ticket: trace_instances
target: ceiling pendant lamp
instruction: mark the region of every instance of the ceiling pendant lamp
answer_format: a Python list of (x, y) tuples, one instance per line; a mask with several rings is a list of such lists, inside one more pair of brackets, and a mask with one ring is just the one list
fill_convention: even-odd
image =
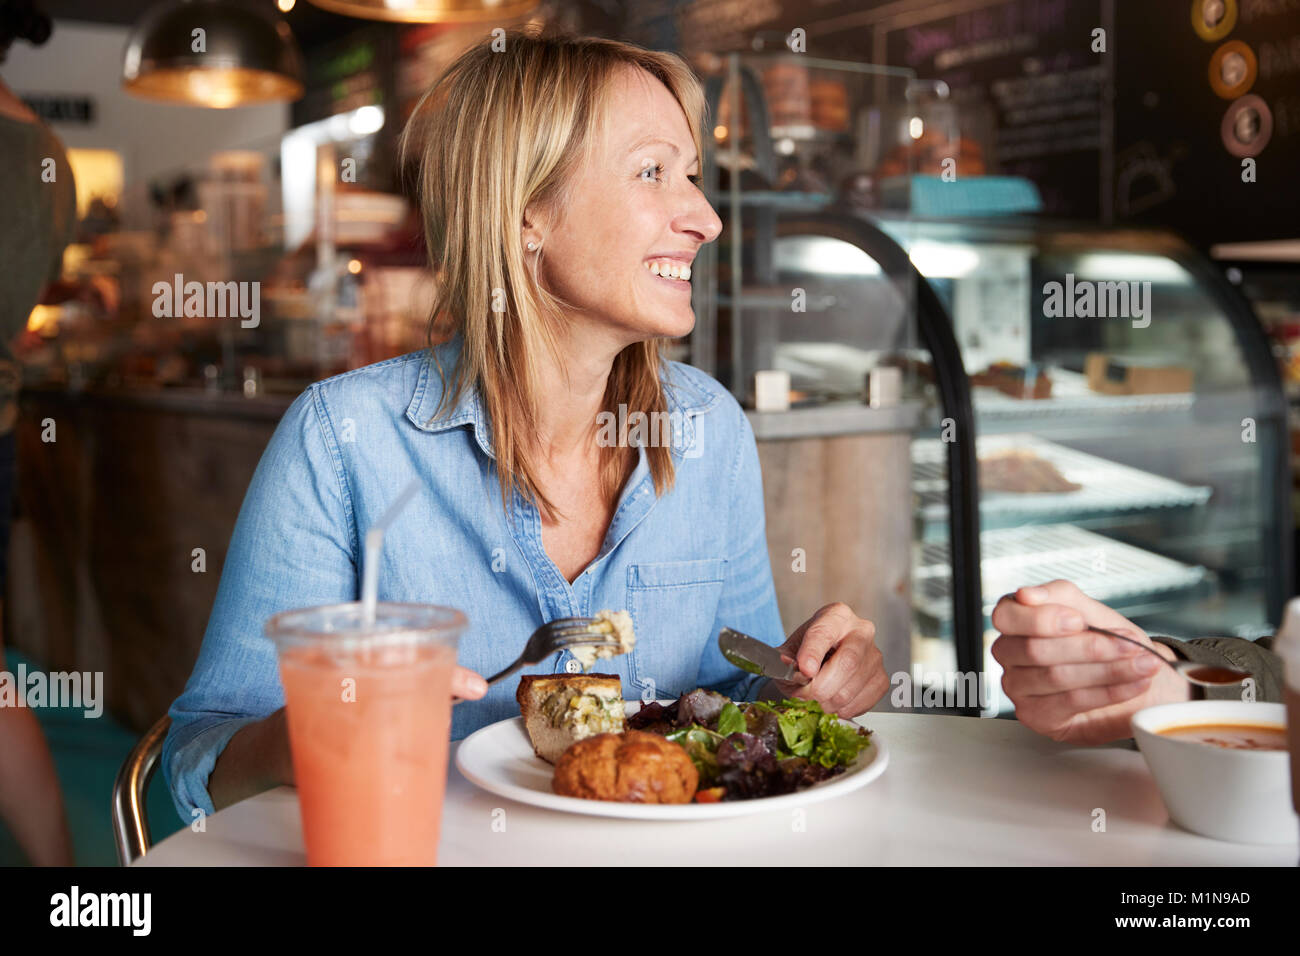
[(243, 0), (170, 0), (148, 11), (131, 33), (124, 57), (123, 86), (130, 93), (147, 99), (214, 108), (224, 108), (300, 98), (304, 93), (302, 59), (288, 24), (272, 15), (270, 3), (251, 4)]
[(538, 0), (308, 0), (316, 6), (334, 13), (369, 19), (413, 23), (469, 23), (493, 20), (506, 20), (529, 13), (538, 6)]

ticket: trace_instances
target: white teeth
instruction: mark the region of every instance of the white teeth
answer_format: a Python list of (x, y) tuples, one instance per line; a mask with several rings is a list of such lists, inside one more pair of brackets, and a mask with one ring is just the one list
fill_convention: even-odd
[(652, 274), (663, 277), (689, 281), (691, 274), (691, 267), (686, 264), (677, 263), (670, 260), (650, 261), (645, 265)]

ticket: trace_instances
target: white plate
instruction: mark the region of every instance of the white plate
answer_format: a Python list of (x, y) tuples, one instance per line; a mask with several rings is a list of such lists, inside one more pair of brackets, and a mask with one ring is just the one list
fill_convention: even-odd
[[(559, 811), (610, 817), (679, 821), (741, 816), (818, 802), (861, 788), (884, 773), (888, 760), (888, 751), (878, 732), (871, 733), (871, 743), (842, 774), (794, 793), (746, 800), (666, 805), (589, 800), (557, 795), (552, 790), (553, 767), (535, 755), (521, 718), (512, 718), (482, 728), (461, 742), (456, 755), (456, 767), (466, 779), (487, 791), (520, 802)], [(639, 710), (641, 701), (624, 702), (629, 715)]]

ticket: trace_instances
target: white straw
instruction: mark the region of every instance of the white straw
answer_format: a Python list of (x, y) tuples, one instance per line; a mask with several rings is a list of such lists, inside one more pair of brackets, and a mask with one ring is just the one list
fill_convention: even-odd
[(362, 601), (363, 624), (368, 627), (374, 624), (376, 613), (379, 561), (385, 531), (419, 490), (419, 479), (412, 479), (405, 487), (377, 522), (370, 527), (365, 536), (363, 572)]

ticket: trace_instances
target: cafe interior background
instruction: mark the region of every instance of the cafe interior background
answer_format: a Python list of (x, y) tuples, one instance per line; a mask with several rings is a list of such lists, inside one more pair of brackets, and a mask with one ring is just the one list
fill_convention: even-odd
[[(696, 329), (669, 351), (717, 376), (747, 407), (762, 456), (771, 557), (782, 614), (791, 629), (834, 593), (876, 624), (887, 672), (937, 675), (985, 668), (997, 687), (988, 616), (997, 597), (1018, 585), (1064, 576), (1154, 633), (1269, 635), (1295, 586), (1292, 457), (1300, 445), (1300, 255), (1293, 176), (1300, 167), (1300, 6), (1263, 0), (929, 0), (797, 3), (792, 0), (500, 0), (44, 0), (55, 30), (43, 47), (14, 43), (2, 76), (65, 143), (76, 179), (78, 224), (62, 266), (76, 296), (33, 311), (14, 347), (25, 368), (17, 428), (19, 473), (3, 624), (9, 666), (104, 673), (106, 715), (95, 721), (49, 709), (39, 714), (60, 774), (79, 864), (113, 864), (108, 791), (125, 753), (180, 692), (195, 660), (242, 495), (281, 413), (309, 382), (424, 346), (431, 288), (414, 209), (403, 193), (395, 141), (418, 95), (458, 52), (498, 29), (536, 23), (678, 51), (700, 72), (710, 100), (703, 184), (726, 226), (694, 270)], [(258, 315), (187, 315), (181, 294), (157, 294), (180, 273), (186, 281), (258, 283)], [(1051, 282), (1135, 283), (1129, 313), (1105, 318), (1063, 314), (1050, 302)], [(189, 17), (201, 7), (228, 72), (185, 56)], [(181, 826), (158, 779), (148, 801), (156, 841)], [(23, 861), (11, 837), (0, 831), (0, 864)]]

